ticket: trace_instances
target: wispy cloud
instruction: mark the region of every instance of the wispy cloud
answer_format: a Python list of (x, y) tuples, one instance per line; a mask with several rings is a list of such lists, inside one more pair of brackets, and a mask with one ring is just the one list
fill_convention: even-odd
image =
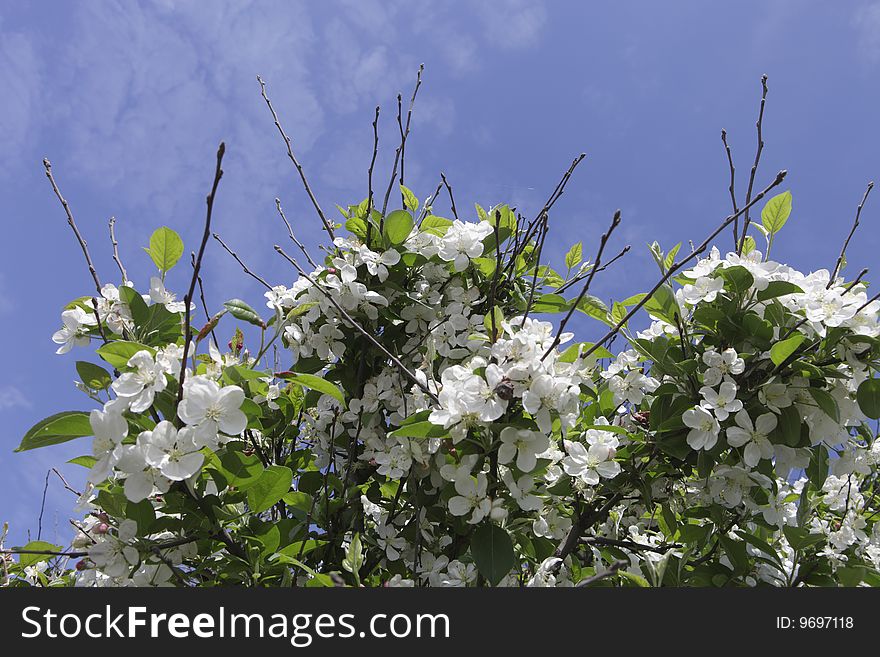
[(880, 62), (880, 2), (873, 1), (861, 6), (854, 11), (853, 23), (857, 36), (857, 47), (868, 63), (873, 64)]
[(4, 385), (0, 387), (0, 411), (4, 411), (17, 408), (27, 409), (32, 407), (32, 402), (17, 388), (11, 385)]

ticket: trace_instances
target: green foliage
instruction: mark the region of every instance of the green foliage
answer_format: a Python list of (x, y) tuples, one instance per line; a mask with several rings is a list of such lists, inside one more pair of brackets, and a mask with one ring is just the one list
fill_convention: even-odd
[(148, 254), (156, 266), (163, 274), (172, 269), (181, 257), (184, 251), (184, 245), (181, 239), (177, 233), (168, 227), (161, 227), (151, 235), (149, 248), (144, 249)]

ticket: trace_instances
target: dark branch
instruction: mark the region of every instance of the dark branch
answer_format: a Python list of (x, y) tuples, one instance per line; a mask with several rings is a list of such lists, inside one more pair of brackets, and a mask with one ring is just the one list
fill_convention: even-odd
[(851, 229), (842, 247), (841, 251), (834, 268), (830, 276), (826, 289), (830, 288), (839, 272), (842, 266), (845, 256), (846, 250), (855, 232), (859, 225), (860, 219), (860, 215), (867, 199), (874, 185), (873, 180), (868, 184), (861, 201), (857, 207), (855, 218)]
[(186, 372), (188, 354), (192, 337), (191, 312), (193, 295), (199, 276), (204, 253), (211, 231), (211, 223), (214, 201), (219, 183), (223, 173), (221, 166), (225, 151), (225, 143), (221, 142), (217, 151), (214, 177), (211, 190), (206, 199), (206, 216), (204, 230), (193, 268), (193, 272), (187, 294), (184, 296), (185, 310), (185, 317), (184, 324), (185, 328), (184, 347), (181, 363), (181, 368), (178, 380), (179, 385), (177, 399), (178, 406), (183, 397), (183, 389)]
[(260, 76), (256, 76), (261, 89), (261, 94), (273, 118), (275, 125), (285, 142), (288, 157), (294, 165), (300, 177), (306, 192), (320, 219), (325, 230), (332, 241), (335, 237), (332, 225), (327, 219), (318, 202), (310, 186), (306, 177), (302, 166), (293, 152), (291, 139), (286, 133), (281, 125), (276, 112), (266, 92), (266, 84)]
[(49, 160), (44, 158), (43, 163), (47, 177), (51, 184), (54, 192), (61, 204), (66, 214), (68, 222), (83, 252), (91, 275), (94, 281), (99, 297), (101, 294), (101, 290), (102, 286), (88, 249), (87, 243), (80, 232), (75, 221), (68, 203), (61, 193), (51, 171), (51, 164)]

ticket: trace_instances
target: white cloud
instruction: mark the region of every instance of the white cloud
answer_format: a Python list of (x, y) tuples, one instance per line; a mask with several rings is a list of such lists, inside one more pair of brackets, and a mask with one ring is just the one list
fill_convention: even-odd
[(0, 386), (0, 411), (4, 411), (9, 409), (20, 408), (26, 409), (31, 408), (32, 404), (19, 389), (11, 385)]
[(869, 64), (875, 64), (880, 62), (880, 2), (871, 2), (858, 8), (855, 12), (853, 18), (853, 24), (857, 34), (857, 46)]
[(22, 150), (29, 146), (28, 139), (33, 133), (34, 120), (38, 114), (37, 93), (42, 84), (38, 56), (32, 43), (24, 34), (12, 33), (0, 34), (0, 89), (3, 89), (4, 98), (0, 112), (0, 164), (11, 164), (23, 155)]

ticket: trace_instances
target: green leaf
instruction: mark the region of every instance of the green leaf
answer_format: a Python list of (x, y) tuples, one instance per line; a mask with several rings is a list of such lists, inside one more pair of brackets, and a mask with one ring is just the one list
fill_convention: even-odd
[(827, 448), (820, 444), (811, 454), (811, 459), (809, 464), (806, 469), (806, 473), (812, 486), (817, 490), (822, 490), (824, 484), (827, 478), (829, 469), (828, 462), (828, 453)]
[(261, 328), (265, 328), (265, 323), (256, 311), (248, 304), (242, 300), (238, 299), (232, 299), (224, 302), (224, 306), (232, 316), (242, 321), (244, 321)]
[(98, 365), (85, 361), (76, 361), (76, 369), (82, 382), (88, 387), (93, 390), (105, 390), (110, 386), (112, 379), (111, 375), (105, 369)]
[(289, 467), (274, 465), (265, 469), (254, 484), (248, 488), (247, 493), (248, 506), (253, 513), (260, 513), (266, 511), (283, 498), (289, 492), (293, 478), (293, 473)]
[(771, 235), (776, 233), (784, 226), (788, 219), (792, 209), (792, 196), (789, 190), (775, 196), (768, 201), (762, 210), (761, 215), (762, 224)]
[[(49, 543), (49, 542), (36, 540), (38, 541), (31, 541), (19, 549), (35, 551), (44, 551), (59, 552), (63, 550), (62, 546)], [(53, 555), (43, 554), (19, 554), (19, 564), (23, 567), (27, 567), (37, 563), (55, 558)]]
[(670, 269), (673, 265), (675, 261), (675, 257), (680, 249), (681, 245), (681, 242), (679, 242), (667, 253), (664, 259), (663, 263), (666, 270)]
[(789, 358), (797, 349), (806, 338), (803, 334), (798, 333), (785, 340), (778, 342), (771, 347), (770, 352), (770, 357), (775, 366), (779, 366)]
[(229, 449), (219, 457), (222, 468), (222, 473), (230, 484), (242, 490), (257, 483), (264, 469), (260, 459), (254, 454), (247, 455), (234, 449)]
[(99, 356), (115, 368), (120, 369), (127, 367), (129, 359), (136, 353), (140, 351), (145, 350), (154, 355), (154, 350), (140, 343), (128, 341), (114, 341), (101, 346), (95, 351)]
[(834, 398), (827, 392), (821, 389), (811, 387), (807, 389), (820, 408), (831, 418), (836, 422), (840, 423), (840, 416), (838, 404)]
[(409, 236), (414, 225), (414, 220), (410, 213), (404, 210), (395, 210), (385, 217), (383, 227), (384, 236), (392, 246), (402, 244)]
[(791, 447), (795, 447), (800, 443), (801, 437), (801, 431), (802, 417), (795, 405), (791, 405), (782, 409), (781, 410), (776, 428), (773, 433), (779, 436), (783, 443)]
[(818, 544), (824, 542), (825, 538), (824, 534), (810, 534), (809, 530), (801, 527), (793, 527), (787, 525), (783, 527), (783, 532), (792, 548), (798, 551), (805, 549)]
[(337, 386), (323, 378), (312, 374), (292, 373), (284, 373), (283, 378), (296, 382), (305, 387), (331, 396), (338, 400), (345, 407), (345, 397), (343, 393)]
[(149, 308), (140, 293), (134, 288), (130, 286), (120, 286), (118, 290), (120, 299), (129, 308), (132, 319), (136, 327), (142, 327), (148, 320), (149, 312)]
[(557, 313), (567, 311), (570, 307), (570, 302), (560, 295), (556, 294), (543, 294), (535, 299), (531, 308), (532, 313)]
[(583, 251), (582, 242), (577, 242), (570, 248), (565, 257), (565, 263), (568, 269), (572, 269), (582, 262), (582, 253)]
[(803, 293), (803, 291), (799, 286), (787, 281), (771, 281), (765, 289), (757, 293), (757, 299), (760, 301), (766, 301), (770, 299), (796, 293)]
[(643, 306), (646, 312), (675, 326), (676, 322), (675, 317), (680, 314), (680, 310), (674, 294), (672, 290), (669, 286), (666, 285), (659, 287)]
[(874, 378), (865, 380), (858, 388), (856, 396), (860, 408), (865, 415), (872, 419), (880, 419), (880, 379)]
[(743, 243), (742, 254), (747, 255), (754, 251), (757, 245), (754, 239), (751, 235), (748, 235)]
[(503, 313), (499, 307), (495, 306), (491, 311), (484, 316), (484, 325), (489, 335), (492, 342), (494, 342), (502, 331), (502, 322), (504, 321), (504, 317)]
[(179, 235), (171, 229), (163, 226), (155, 231), (150, 238), (150, 245), (149, 249), (145, 249), (159, 270), (163, 272), (167, 272), (174, 267), (181, 257), (184, 251), (184, 245)]
[(69, 464), (79, 465), (88, 469), (91, 469), (97, 461), (96, 457), (89, 455), (82, 455), (69, 460), (66, 462)]
[(418, 210), (420, 205), (419, 200), (411, 190), (402, 184), (399, 186), (405, 202), (406, 207), (414, 213)]
[(451, 220), (441, 217), (433, 215), (427, 215), (422, 221), (420, 225), (420, 230), (423, 232), (429, 232), (440, 236), (444, 236), (453, 222)]
[(590, 294), (585, 294), (577, 306), (577, 310), (610, 326), (613, 325), (609, 318), (607, 305), (600, 299)]
[(77, 438), (92, 435), (92, 430), (89, 420), (89, 414), (81, 411), (66, 411), (52, 415), (42, 420), (33, 426), (24, 436), (19, 446), (13, 451), (20, 452), (61, 443)]
[(365, 241), (367, 230), (367, 223), (362, 218), (356, 217), (350, 217), (345, 224), (345, 228), (360, 239)]
[(282, 496), (282, 500), (290, 507), (300, 510), (307, 513), (311, 507), (313, 498), (309, 495), (301, 491), (290, 491)]
[(402, 426), (387, 435), (391, 438), (418, 438), (433, 437), (440, 438), (448, 436), (449, 431), (442, 426), (426, 421), (422, 421)]
[(750, 290), (754, 283), (754, 277), (745, 267), (739, 266), (734, 266), (721, 270), (721, 276), (725, 282), (724, 288), (728, 293), (731, 292), (741, 295)]
[(471, 554), (478, 570), (492, 586), (496, 586), (511, 570), (515, 564), (515, 556), (513, 543), (507, 531), (490, 523), (479, 526), (473, 533), (470, 545)]

